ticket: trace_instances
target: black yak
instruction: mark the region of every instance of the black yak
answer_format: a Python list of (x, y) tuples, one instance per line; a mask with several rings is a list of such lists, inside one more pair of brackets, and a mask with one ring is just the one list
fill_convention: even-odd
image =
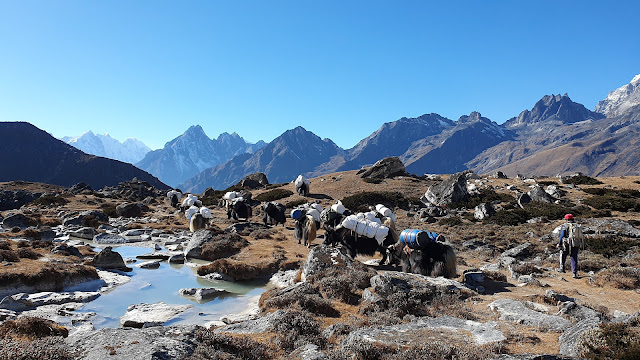
[(454, 250), (451, 246), (438, 242), (433, 241), (426, 244), (420, 249), (411, 249), (403, 243), (399, 242), (390, 247), (391, 253), (393, 257), (400, 260), (402, 271), (412, 273), (435, 277), (440, 276), (448, 278), (455, 278), (457, 274), (456, 257)]
[(252, 215), (252, 209), (249, 203), (243, 200), (234, 200), (228, 207), (227, 211), (227, 215), (228, 219), (232, 218), (237, 221), (241, 218), (247, 221)]
[(286, 210), (285, 206), (279, 203), (275, 202), (266, 202), (261, 205), (261, 207), (263, 214), (263, 221), (265, 225), (271, 225), (276, 226), (280, 224), (284, 225), (286, 221), (285, 210)]
[(388, 247), (393, 245), (396, 241), (397, 236), (394, 230), (390, 228), (388, 233), (381, 244), (374, 238), (370, 238), (362, 235), (358, 235), (353, 231), (346, 228), (341, 225), (334, 227), (325, 224), (325, 237), (324, 244), (329, 245), (341, 244), (347, 251), (349, 255), (354, 258), (359, 254), (373, 256), (377, 251), (382, 254), (382, 258), (378, 264), (385, 264), (388, 257), (387, 253)]

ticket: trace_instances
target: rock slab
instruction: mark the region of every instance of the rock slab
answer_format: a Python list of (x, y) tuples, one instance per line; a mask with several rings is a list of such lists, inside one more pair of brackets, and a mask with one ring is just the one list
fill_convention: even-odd
[(501, 313), (500, 320), (510, 321), (525, 325), (534, 326), (547, 329), (554, 331), (562, 331), (566, 330), (572, 326), (571, 322), (559, 316), (545, 314), (528, 308), (520, 301), (509, 299), (498, 299), (488, 305), (492, 310)]
[(127, 308), (127, 312), (120, 319), (120, 324), (124, 327), (143, 328), (162, 325), (166, 322), (176, 317), (183, 312), (188, 310), (194, 306), (192, 305), (171, 305), (161, 302), (151, 304), (144, 303), (131, 305)]

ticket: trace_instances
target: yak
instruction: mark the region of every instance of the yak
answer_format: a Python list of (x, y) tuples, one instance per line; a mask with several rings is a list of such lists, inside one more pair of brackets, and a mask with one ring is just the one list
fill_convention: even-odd
[(312, 216), (307, 214), (304, 212), (299, 218), (295, 220), (294, 233), (294, 238), (297, 240), (299, 245), (303, 239), (304, 241), (304, 245), (309, 247), (311, 242), (316, 238), (316, 234), (317, 230), (315, 222)]
[(275, 202), (266, 202), (261, 205), (261, 207), (263, 214), (263, 221), (265, 225), (271, 225), (276, 226), (280, 224), (284, 225), (286, 221), (285, 210), (285, 206), (279, 203)]
[(452, 247), (446, 244), (434, 241), (428, 243), (420, 249), (412, 249), (401, 242), (397, 242), (389, 248), (393, 258), (400, 259), (400, 263), (403, 272), (413, 273), (432, 277), (443, 276), (447, 278), (455, 278), (457, 274), (456, 260), (456, 256)]
[(252, 208), (247, 201), (235, 201), (229, 205), (227, 209), (227, 215), (228, 219), (232, 218), (237, 221), (239, 221), (239, 218), (243, 218), (246, 222), (252, 215)]
[(205, 218), (201, 213), (197, 213), (193, 215), (192, 214), (190, 221), (190, 231), (192, 232), (196, 232), (197, 230), (201, 230), (206, 228), (209, 219)]
[(353, 231), (346, 228), (341, 225), (333, 227), (331, 225), (325, 224), (325, 236), (324, 245), (331, 245), (340, 244), (346, 249), (348, 254), (353, 258), (360, 254), (372, 256), (378, 251), (382, 254), (382, 258), (378, 264), (386, 264), (388, 257), (387, 252), (389, 246), (392, 246), (396, 241), (397, 235), (393, 229), (389, 227), (389, 232), (387, 236), (381, 244), (374, 238), (369, 238), (365, 236), (358, 235)]

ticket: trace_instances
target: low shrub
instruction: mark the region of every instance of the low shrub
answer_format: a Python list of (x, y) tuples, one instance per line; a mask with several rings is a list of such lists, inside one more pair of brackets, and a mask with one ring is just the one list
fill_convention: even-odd
[(11, 243), (8, 241), (4, 240), (0, 240), (0, 250), (12, 250)]
[(478, 346), (469, 346), (465, 344), (458, 344), (436, 340), (425, 341), (419, 345), (397, 347), (363, 340), (350, 343), (343, 349), (338, 349), (328, 352), (328, 356), (330, 360), (364, 359), (369, 360), (403, 360), (426, 359), (446, 359), (469, 360), (477, 360), (496, 359), (504, 350), (504, 345), (501, 343), (494, 343)]
[(599, 210), (606, 209), (613, 211), (618, 211), (622, 212), (633, 211), (640, 212), (640, 203), (636, 199), (632, 198), (625, 197), (615, 194), (610, 193), (606, 193), (603, 195), (595, 195), (588, 198), (584, 199), (584, 204), (592, 207)]
[(0, 324), (0, 334), (5, 337), (10, 336), (17, 336), (32, 339), (53, 336), (57, 336), (68, 337), (68, 329), (52, 321), (35, 317), (22, 317), (15, 320), (8, 320)]
[(53, 241), (49, 240), (36, 240), (31, 242), (31, 247), (35, 249), (40, 248), (44, 248), (49, 249), (53, 247)]
[(41, 253), (36, 252), (30, 248), (21, 248), (17, 250), (17, 254), (20, 258), (35, 259), (42, 257)]
[(19, 257), (17, 253), (15, 251), (11, 250), (0, 250), (0, 261), (14, 262), (18, 262), (19, 261)]
[(522, 263), (524, 264), (519, 264), (512, 267), (513, 271), (520, 274), (526, 274), (524, 275), (535, 274), (539, 274), (543, 273), (542, 269), (541, 269), (533, 264), (529, 263)]
[(493, 202), (508, 203), (515, 203), (515, 199), (512, 195), (505, 193), (498, 193), (493, 190), (489, 189), (481, 189), (478, 194), (473, 195), (469, 196), (467, 200), (463, 202), (456, 202), (446, 206), (449, 208), (461, 208), (472, 209), (479, 205), (483, 203)]
[(229, 276), (237, 281), (251, 280), (253, 279), (265, 277), (277, 271), (279, 265), (279, 261), (275, 260), (253, 264), (249, 264), (229, 259), (222, 258), (216, 260), (209, 264), (199, 267), (197, 271), (198, 275), (203, 276), (215, 272)]
[(398, 207), (404, 209), (408, 208), (408, 202), (401, 192), (395, 191), (382, 191), (380, 192), (360, 192), (346, 197), (341, 201), (345, 207), (355, 212), (364, 212), (369, 211), (369, 206), (374, 206), (378, 204), (382, 204), (391, 209)]
[(458, 226), (463, 224), (463, 222), (461, 218), (457, 216), (452, 216), (450, 217), (446, 217), (439, 220), (438, 223), (439, 225), (448, 226)]
[(611, 268), (603, 270), (595, 274), (594, 279), (594, 285), (602, 287), (607, 286), (623, 289), (632, 290), (640, 288), (640, 270), (633, 268), (624, 268), (619, 267), (615, 268)]
[(44, 195), (37, 199), (31, 202), (30, 205), (43, 207), (56, 206), (62, 206), (68, 203), (69, 201), (60, 196), (53, 195), (51, 194), (46, 194), (48, 195)]
[(308, 202), (306, 198), (302, 198), (302, 199), (295, 200), (288, 202), (284, 204), (286, 208), (292, 209), (296, 207), (307, 203)]
[(4, 286), (22, 284), (32, 286), (43, 283), (53, 284), (56, 290), (54, 291), (62, 291), (64, 284), (69, 282), (74, 279), (81, 278), (87, 280), (94, 280), (99, 279), (98, 273), (94, 267), (82, 265), (73, 265), (56, 263), (55, 265), (49, 264), (42, 267), (39, 271), (32, 273), (28, 273), (0, 272), (0, 287)]
[(634, 246), (640, 246), (640, 240), (636, 239), (623, 238), (618, 236), (596, 236), (594, 237), (589, 237), (585, 238), (585, 248), (596, 254), (600, 254), (608, 258), (609, 258), (625, 254)]
[(319, 315), (333, 317), (339, 316), (339, 312), (326, 299), (322, 298), (319, 291), (308, 283), (302, 283), (292, 289), (285, 289), (284, 291), (276, 289), (266, 292), (260, 297), (259, 305), (262, 310), (271, 309), (290, 309), (293, 307)]
[(253, 340), (248, 336), (231, 336), (214, 333), (207, 329), (198, 329), (193, 336), (197, 345), (193, 353), (188, 359), (195, 360), (215, 359), (244, 360), (253, 360), (272, 359), (271, 355), (273, 351), (265, 345)]
[(627, 323), (617, 323), (613, 324), (603, 323), (596, 328), (588, 330), (583, 334), (577, 346), (578, 354), (581, 358), (592, 359), (636, 359), (640, 358), (640, 332), (637, 326)]
[(331, 268), (317, 274), (310, 276), (308, 281), (315, 285), (323, 295), (329, 298), (336, 299), (348, 304), (358, 304), (361, 298), (358, 294), (360, 291), (370, 286), (370, 279), (375, 275), (375, 271), (364, 266), (355, 266), (354, 269), (344, 269)]
[(600, 188), (587, 188), (581, 190), (584, 192), (593, 195), (597, 195), (601, 196), (606, 195), (619, 196), (625, 198), (640, 198), (640, 191), (633, 189), (622, 189)]
[(231, 233), (220, 233), (222, 234), (215, 235), (213, 239), (205, 244), (202, 248), (201, 255), (202, 259), (210, 261), (228, 257), (236, 254), (250, 244), (247, 240), (236, 234)]
[(306, 312), (295, 310), (280, 312), (273, 321), (272, 329), (276, 334), (275, 342), (277, 346), (287, 351), (309, 344), (314, 344), (322, 348), (326, 347), (326, 340), (321, 333), (320, 324), (314, 319), (312, 315)]
[(383, 182), (383, 179), (375, 178), (362, 178), (364, 182), (369, 183), (375, 184), (379, 184)]
[(565, 184), (584, 185), (598, 185), (603, 184), (603, 183), (595, 178), (584, 175), (576, 175), (578, 176), (574, 176), (567, 178), (565, 178), (561, 181)]
[(29, 241), (23, 240), (19, 240), (16, 245), (18, 249), (19, 248), (24, 248), (29, 247), (31, 246)]
[(116, 210), (116, 205), (114, 204), (101, 204), (101, 206), (100, 206), (103, 213), (110, 218), (116, 218), (119, 216)]
[(249, 235), (250, 238), (255, 239), (272, 239), (272, 235), (273, 235), (275, 231), (271, 229), (257, 229), (252, 231)]
[(287, 183), (278, 183), (276, 184), (269, 184), (265, 186), (265, 189), (268, 190), (281, 187), (289, 184)]
[(260, 194), (256, 196), (255, 195), (255, 200), (257, 200), (261, 202), (267, 202), (279, 200), (290, 196), (294, 194), (291, 190), (276, 188), (278, 189), (273, 189)]
[(506, 275), (500, 272), (496, 271), (483, 271), (486, 277), (493, 281), (498, 282), (508, 282), (508, 280)]
[(31, 360), (35, 359), (50, 360), (71, 360), (80, 359), (80, 356), (75, 353), (70, 349), (65, 346), (65, 342), (58, 337), (47, 337), (39, 339), (29, 340), (22, 338), (5, 337), (0, 339), (0, 359), (5, 360)]
[(565, 214), (570, 213), (577, 215), (581, 215), (583, 211), (577, 207), (571, 208), (559, 204), (536, 202), (532, 202), (524, 205), (524, 209), (520, 208), (516, 208), (507, 210), (500, 210), (493, 216), (485, 220), (485, 223), (490, 223), (500, 225), (508, 225), (513, 226), (525, 223), (530, 219), (540, 217), (550, 219), (562, 219)]

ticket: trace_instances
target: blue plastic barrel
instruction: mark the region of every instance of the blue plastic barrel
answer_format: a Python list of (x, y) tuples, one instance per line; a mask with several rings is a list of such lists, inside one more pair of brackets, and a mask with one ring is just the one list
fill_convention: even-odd
[(430, 237), (428, 232), (422, 230), (416, 229), (406, 229), (401, 232), (400, 237), (400, 242), (404, 244), (413, 249), (421, 249), (425, 246), (430, 242), (434, 241)]
[(291, 218), (295, 220), (299, 219), (302, 216), (303, 212), (301, 209), (293, 209), (291, 213)]

